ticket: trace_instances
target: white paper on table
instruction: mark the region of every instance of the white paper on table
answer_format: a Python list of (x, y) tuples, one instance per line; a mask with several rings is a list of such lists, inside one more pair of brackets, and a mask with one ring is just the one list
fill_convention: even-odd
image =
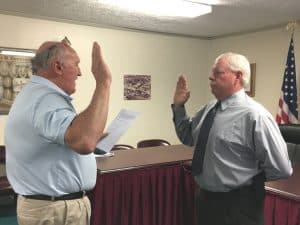
[(95, 157), (103, 158), (110, 157), (114, 156), (114, 152), (110, 151), (112, 152), (108, 152), (104, 154), (95, 154), (94, 153)]
[(108, 133), (108, 135), (101, 140), (100, 140), (96, 146), (96, 148), (100, 149), (106, 152), (110, 152), (113, 146), (117, 143), (120, 138), (128, 129), (133, 123), (136, 120), (137, 116), (141, 113), (131, 111), (126, 109), (121, 109), (121, 110), (116, 117), (107, 128), (106, 133)]

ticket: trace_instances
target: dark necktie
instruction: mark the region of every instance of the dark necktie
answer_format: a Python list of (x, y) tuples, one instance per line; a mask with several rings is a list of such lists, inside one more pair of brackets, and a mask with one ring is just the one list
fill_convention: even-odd
[(210, 130), (212, 126), (217, 109), (220, 105), (220, 104), (219, 100), (215, 105), (216, 106), (212, 107), (205, 117), (200, 129), (199, 134), (198, 140), (194, 150), (194, 153), (192, 163), (192, 174), (195, 176), (201, 173), (202, 171), (203, 164), (206, 146)]

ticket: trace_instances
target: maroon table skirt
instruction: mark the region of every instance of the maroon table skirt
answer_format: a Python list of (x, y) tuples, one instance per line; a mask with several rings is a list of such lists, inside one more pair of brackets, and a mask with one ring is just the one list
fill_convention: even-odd
[(176, 225), (193, 224), (194, 212), (194, 196), (195, 184), (190, 174), (179, 164), (175, 165), (171, 165), (155, 167), (150, 167), (102, 174), (98, 173), (96, 186), (91, 196), (92, 202), (92, 210), (91, 225)]
[[(97, 182), (96, 186), (91, 196), (92, 210), (91, 224), (96, 225), (190, 225), (194, 224), (194, 195), (197, 187), (189, 171), (185, 169), (181, 164), (170, 165), (142, 168), (124, 171), (120, 171), (107, 173), (98, 173)], [(267, 191), (265, 202), (265, 225), (300, 225), (300, 202), (296, 200), (290, 199)]]
[(286, 198), (277, 194), (271, 193), (267, 191), (266, 193), (265, 204), (264, 212), (265, 218), (265, 225), (300, 225), (300, 202), (296, 200), (292, 199)]

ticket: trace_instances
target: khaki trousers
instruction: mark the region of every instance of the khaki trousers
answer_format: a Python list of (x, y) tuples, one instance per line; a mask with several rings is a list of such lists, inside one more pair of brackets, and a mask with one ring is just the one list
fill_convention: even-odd
[(73, 200), (59, 201), (49, 201), (29, 199), (23, 197), (19, 194), (17, 202), (17, 217), (19, 225), (90, 225), (91, 207), (88, 197)]

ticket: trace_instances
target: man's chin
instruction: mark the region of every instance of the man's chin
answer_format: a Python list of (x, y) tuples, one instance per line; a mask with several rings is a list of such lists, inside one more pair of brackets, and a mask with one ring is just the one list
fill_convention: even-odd
[(76, 92), (76, 91), (75, 87), (74, 89), (67, 92), (67, 94), (71, 95), (70, 96)]
[(216, 98), (218, 99), (218, 94), (215, 90), (214, 92), (214, 89), (211, 88), (211, 92), (215, 97)]
[(211, 87), (210, 90), (213, 95), (215, 95), (216, 91), (215, 93), (215, 88)]

